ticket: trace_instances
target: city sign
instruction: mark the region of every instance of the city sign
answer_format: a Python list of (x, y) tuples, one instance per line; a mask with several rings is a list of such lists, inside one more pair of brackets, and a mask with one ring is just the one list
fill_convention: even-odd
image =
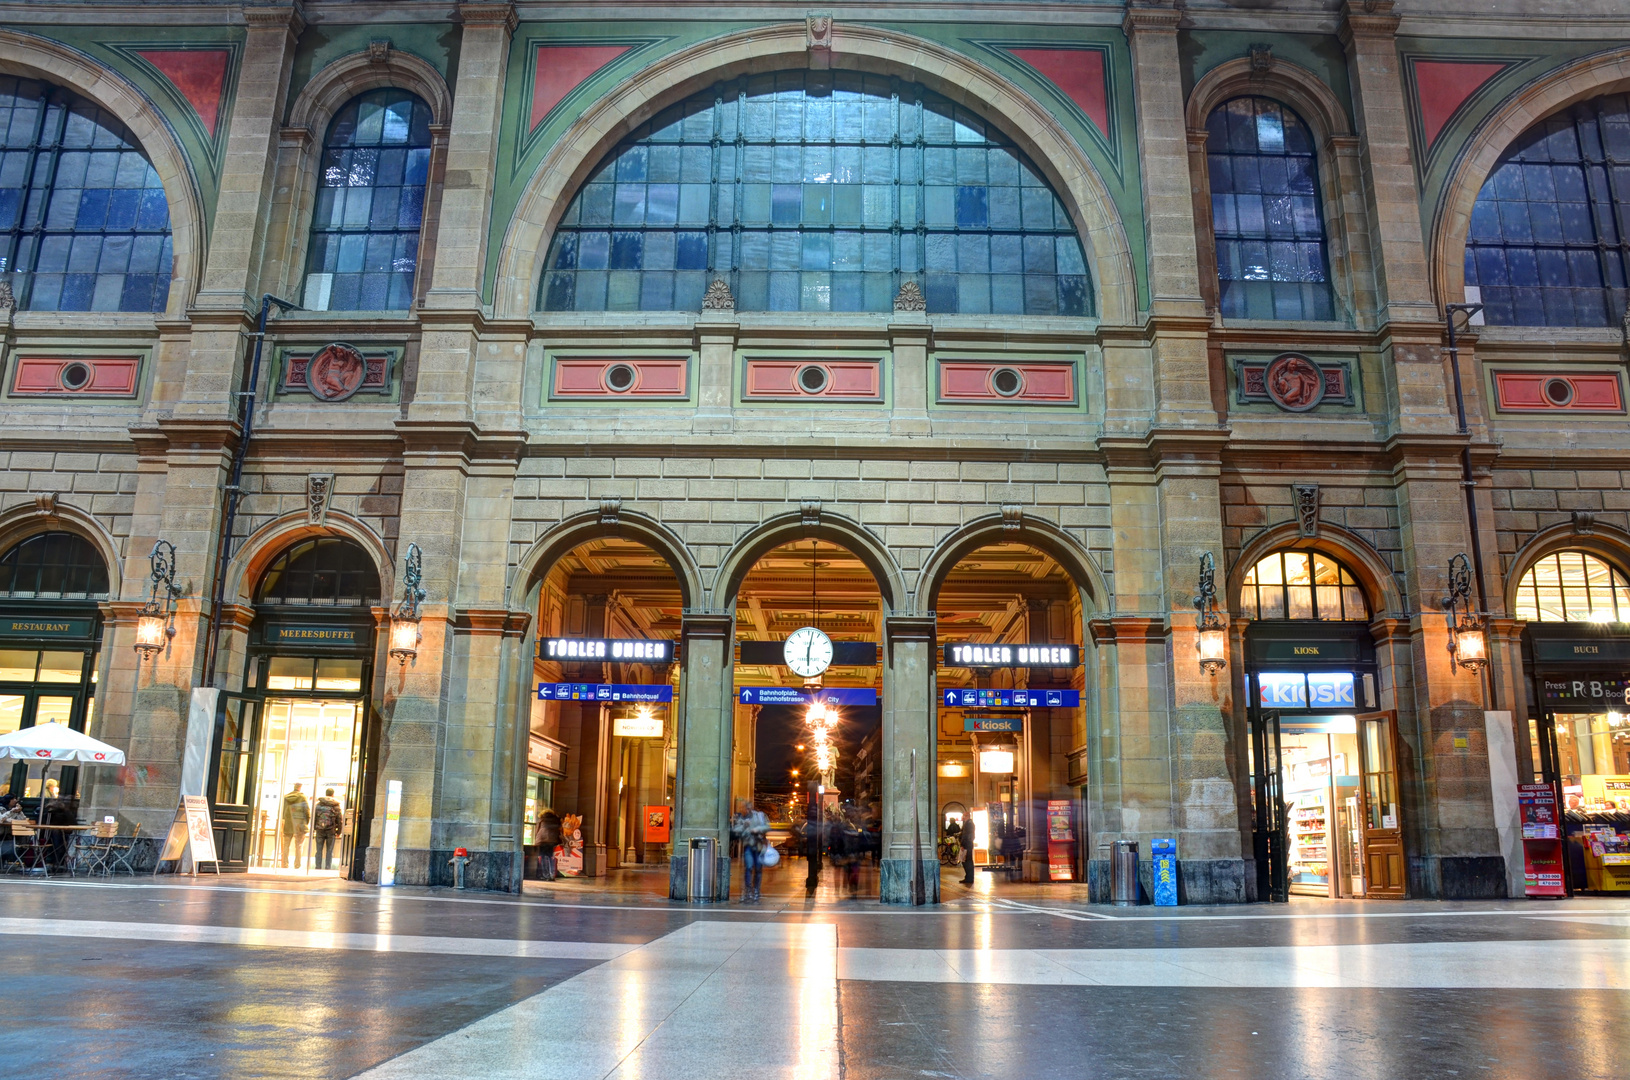
[(959, 708), (1040, 707), (1054, 707), (1071, 708), (1080, 706), (1080, 692), (1072, 689), (946, 689), (941, 696), (944, 707)]
[(539, 700), (668, 703), (672, 701), (673, 687), (668, 684), (589, 684), (567, 683), (539, 683), (537, 694)]
[(1042, 667), (1053, 668), (1074, 667), (1079, 664), (1079, 648), (1074, 645), (1044, 644), (945, 644), (943, 648), (943, 662), (945, 667), (979, 668), (1019, 668)]
[(667, 664), (673, 661), (673, 641), (659, 640), (572, 638), (551, 638), (539, 639), (539, 659), (564, 662), (590, 662), (601, 661)]
[(1258, 672), (1256, 676), (1261, 707), (1269, 708), (1294, 709), (1338, 708), (1351, 711), (1355, 706), (1354, 678), (1351, 672)]
[(864, 707), (877, 705), (877, 692), (870, 688), (829, 688), (816, 691), (807, 691), (801, 688), (770, 686), (742, 686), (737, 689), (738, 703), (746, 705), (807, 705), (817, 701), (830, 706)]

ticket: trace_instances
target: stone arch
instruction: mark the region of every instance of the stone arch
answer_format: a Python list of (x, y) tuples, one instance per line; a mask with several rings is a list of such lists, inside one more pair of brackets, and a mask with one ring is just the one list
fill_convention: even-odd
[(712, 608), (731, 613), (743, 581), (761, 556), (777, 547), (802, 540), (817, 539), (836, 544), (862, 561), (876, 581), (887, 613), (903, 611), (909, 594), (902, 573), (885, 544), (857, 522), (823, 511), (816, 524), (806, 524), (802, 512), (792, 512), (770, 518), (736, 542), (727, 554), (716, 575), (711, 594)]
[(1041, 551), (1056, 561), (1074, 581), (1096, 608), (1105, 606), (1111, 594), (1099, 568), (1089, 552), (1068, 532), (1049, 521), (1027, 517), (1022, 519), (1019, 528), (1011, 529), (1002, 514), (993, 514), (974, 519), (945, 537), (928, 556), (919, 575), (915, 601), (915, 613), (924, 617), (933, 613), (939, 589), (946, 577), (963, 558), (980, 548), (999, 543), (1020, 543)]
[(255, 588), (277, 556), (294, 544), (306, 538), (339, 537), (354, 541), (372, 557), (379, 576), (382, 595), (377, 605), (388, 608), (394, 596), (394, 565), (392, 553), (386, 541), (364, 523), (344, 513), (329, 510), (324, 525), (311, 524), (303, 512), (287, 514), (267, 523), (250, 536), (233, 556), (227, 568), (224, 595), (224, 603), (251, 605)]
[(660, 522), (645, 515), (625, 510), (619, 511), (614, 524), (605, 522), (600, 511), (590, 510), (562, 520), (537, 541), (513, 568), (506, 591), (507, 603), (513, 604), (517, 587), (527, 592), (567, 553), (586, 542), (613, 535), (636, 540), (650, 548), (666, 562), (677, 580), (684, 609), (697, 607), (704, 594), (701, 573), (684, 541)]
[(79, 536), (91, 543), (102, 557), (107, 570), (109, 585), (108, 600), (122, 599), (123, 562), (119, 543), (94, 515), (58, 501), (48, 511), (36, 503), (20, 504), (0, 514), (0, 554), (7, 552), (15, 545), (41, 532), (66, 531)]
[[(554, 226), (580, 185), (622, 138), (656, 112), (721, 80), (749, 73), (815, 66), (803, 21), (747, 29), (707, 40), (655, 61), (589, 106), (548, 152), (529, 181), (506, 230), (500, 251), (493, 308), (499, 318), (530, 318)], [(967, 57), (925, 39), (878, 27), (836, 22), (830, 56), (838, 67), (880, 74), (906, 74), (938, 93), (998, 122), (1054, 186), (1071, 213), (1093, 271), (1100, 322), (1115, 325), (1134, 324), (1138, 308), (1136, 282), (1126, 231), (1106, 186), (1080, 146), (1045, 108), (1007, 79)]]
[(1622, 573), (1630, 575), (1630, 534), (1616, 527), (1599, 523), (1587, 534), (1578, 533), (1571, 522), (1564, 522), (1536, 532), (1512, 557), (1509, 571), (1504, 578), (1504, 611), (1511, 616), (1516, 610), (1517, 591), (1523, 577), (1544, 557), (1563, 551), (1575, 550), (1589, 553), (1609, 562)]
[(147, 98), (122, 76), (68, 46), (16, 30), (0, 29), (0, 70), (65, 87), (108, 110), (127, 127), (161, 179), (169, 206), (173, 259), (172, 281), (165, 316), (180, 317), (191, 305), (201, 280), (206, 242), (202, 201), (190, 163), (165, 118)]
[(1567, 106), (1602, 95), (1630, 90), (1630, 47), (1619, 47), (1592, 55), (1554, 69), (1515, 92), (1485, 120), (1457, 156), (1436, 208), (1431, 232), (1430, 271), (1437, 302), (1458, 302), (1464, 295), (1464, 253), (1471, 215), (1481, 189), (1506, 149), (1535, 123)]
[(1276, 550), (1292, 548), (1317, 551), (1339, 560), (1357, 577), (1371, 607), (1371, 620), (1387, 615), (1406, 615), (1404, 599), (1389, 567), (1378, 551), (1360, 536), (1344, 528), (1321, 522), (1318, 537), (1303, 537), (1296, 522), (1287, 522), (1262, 531), (1245, 543), (1226, 577), (1226, 604), (1231, 618), (1238, 618), (1240, 593), (1245, 573), (1264, 557)]
[(1354, 251), (1368, 251), (1367, 211), (1358, 166), (1358, 142), (1347, 109), (1317, 74), (1295, 63), (1274, 57), (1266, 71), (1253, 70), (1251, 57), (1239, 57), (1214, 67), (1194, 85), (1186, 105), (1185, 120), (1189, 135), (1191, 179), (1195, 190), (1196, 230), (1204, 289), (1209, 303), (1215, 304), (1216, 257), (1211, 214), (1210, 174), (1204, 150), (1208, 118), (1218, 106), (1236, 97), (1265, 97), (1288, 106), (1310, 127), (1316, 145), (1320, 202), (1324, 218), (1327, 254), (1338, 295), (1357, 312), (1373, 305), (1373, 294), (1367, 284), (1357, 281)]
[(285, 127), (304, 130), (320, 138), (326, 131), (335, 113), (354, 97), (370, 90), (390, 87), (413, 92), (429, 104), (435, 125), (446, 125), (451, 119), (452, 95), (441, 73), (431, 64), (415, 55), (391, 48), (382, 61), (375, 61), (366, 50), (353, 53), (332, 61), (312, 77), (290, 107)]

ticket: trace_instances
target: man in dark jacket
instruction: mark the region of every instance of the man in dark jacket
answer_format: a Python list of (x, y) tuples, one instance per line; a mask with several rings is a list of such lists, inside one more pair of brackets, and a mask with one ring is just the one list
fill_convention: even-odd
[(554, 853), (561, 840), (561, 819), (551, 808), (545, 808), (539, 818), (536, 830), (536, 842), (540, 856), (540, 879), (548, 881), (555, 880), (557, 875)]
[(976, 829), (974, 819), (969, 815), (964, 820), (960, 836), (964, 873), (961, 883), (966, 886), (971, 886), (975, 883), (974, 874), (974, 848), (976, 841)]

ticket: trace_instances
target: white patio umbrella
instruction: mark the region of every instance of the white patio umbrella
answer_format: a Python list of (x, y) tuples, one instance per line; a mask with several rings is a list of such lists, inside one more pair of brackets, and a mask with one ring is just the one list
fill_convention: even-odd
[(122, 765), (125, 761), (124, 751), (74, 730), (59, 722), (49, 722), (9, 733), (0, 737), (0, 760), (8, 758), (43, 762), (40, 807), (40, 819), (43, 823), (45, 775), (53, 761), (71, 761), (89, 764)]

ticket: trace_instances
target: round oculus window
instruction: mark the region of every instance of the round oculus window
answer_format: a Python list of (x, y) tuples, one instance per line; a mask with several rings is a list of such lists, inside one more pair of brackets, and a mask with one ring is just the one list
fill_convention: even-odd
[(60, 374), (60, 383), (64, 389), (71, 391), (80, 391), (90, 384), (93, 374), (91, 368), (83, 362), (71, 362), (63, 367)]
[(1558, 407), (1565, 407), (1571, 404), (1574, 398), (1574, 387), (1570, 381), (1562, 378), (1552, 378), (1545, 381), (1543, 385), (1543, 393), (1547, 401), (1552, 405)]
[(1013, 397), (1019, 394), (1024, 388), (1024, 380), (1022, 374), (1016, 369), (1009, 367), (995, 369), (991, 376), (991, 387), (999, 395), (1005, 397)]
[(618, 363), (609, 366), (605, 371), (603, 377), (606, 388), (615, 393), (625, 393), (633, 388), (637, 380), (637, 373), (631, 365), (624, 363)]
[(797, 373), (796, 379), (799, 387), (803, 392), (810, 394), (818, 394), (825, 390), (829, 383), (829, 375), (825, 368), (813, 364), (802, 367)]

